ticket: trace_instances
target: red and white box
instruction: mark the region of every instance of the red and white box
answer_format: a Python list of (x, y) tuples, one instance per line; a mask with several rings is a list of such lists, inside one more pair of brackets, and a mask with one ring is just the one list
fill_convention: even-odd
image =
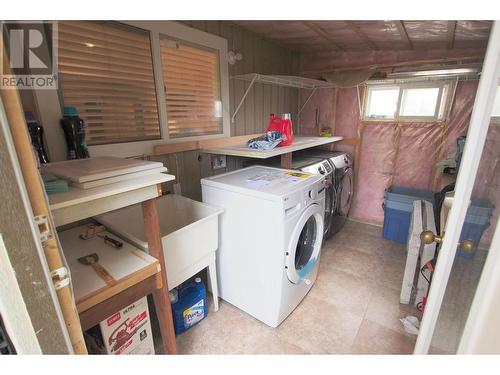
[(102, 321), (99, 325), (94, 327), (86, 332), (85, 336), (89, 351), (104, 354), (122, 355), (129, 354), (145, 355), (150, 354), (155, 354), (147, 300), (148, 298), (144, 297), (114, 314)]

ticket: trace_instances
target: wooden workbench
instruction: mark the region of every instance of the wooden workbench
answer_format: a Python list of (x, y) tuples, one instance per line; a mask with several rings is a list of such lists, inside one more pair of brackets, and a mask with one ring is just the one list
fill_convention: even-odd
[[(88, 189), (81, 189), (71, 186), (68, 192), (49, 196), (50, 209), (54, 217), (55, 225), (59, 226), (80, 220), (137, 203), (142, 202), (144, 223), (148, 244), (149, 254), (158, 260), (161, 267), (161, 283), (156, 275), (151, 275), (117, 294), (111, 299), (104, 300), (95, 305), (94, 312), (99, 311), (104, 314), (118, 310), (122, 304), (133, 302), (146, 293), (152, 292), (155, 301), (165, 353), (176, 354), (176, 344), (172, 318), (172, 313), (168, 293), (168, 284), (163, 249), (160, 234), (158, 213), (155, 198), (162, 196), (161, 183), (174, 180), (175, 176), (161, 173), (141, 177)], [(86, 327), (101, 316), (92, 312), (90, 317), (85, 315), (81, 316), (82, 327)]]

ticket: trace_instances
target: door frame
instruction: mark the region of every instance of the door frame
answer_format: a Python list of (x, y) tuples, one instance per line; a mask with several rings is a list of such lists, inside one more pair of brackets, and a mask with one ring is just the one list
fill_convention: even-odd
[(467, 138), (455, 187), (453, 204), (449, 212), (445, 228), (445, 233), (441, 247), (426, 305), (426, 309), (421, 323), (420, 330), (413, 354), (427, 354), (430, 346), (456, 252), (462, 228), (468, 207), (491, 118), (493, 103), (498, 85), (500, 73), (500, 21), (494, 21), (491, 31), (473, 109), (467, 134)]

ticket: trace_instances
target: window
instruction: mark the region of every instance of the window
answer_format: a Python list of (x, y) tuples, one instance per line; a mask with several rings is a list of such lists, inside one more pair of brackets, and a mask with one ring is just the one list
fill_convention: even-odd
[(400, 121), (411, 120), (436, 121), (443, 120), (445, 116), (446, 102), (447, 96), (449, 89), (449, 84), (442, 83), (430, 84), (372, 85), (368, 86), (366, 98), (366, 106), (364, 116), (364, 120), (396, 120)]
[(216, 134), (222, 133), (222, 110), (219, 62), (219, 54), (217, 50), (206, 48), (160, 35), (160, 45), (167, 114), (168, 130), (170, 138)]
[(150, 38), (150, 32), (138, 28), (111, 22), (68, 22), (59, 22), (59, 73), (64, 105), (76, 107), (81, 117), (86, 123), (86, 140), (89, 145), (94, 145), (157, 139), (161, 138)]

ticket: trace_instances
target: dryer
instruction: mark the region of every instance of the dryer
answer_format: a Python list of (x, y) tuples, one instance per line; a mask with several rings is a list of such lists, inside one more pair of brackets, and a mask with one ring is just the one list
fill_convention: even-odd
[(220, 218), (220, 241), (217, 260), (219, 295), (223, 299), (272, 327), (277, 327), (296, 307), (312, 287), (316, 279), (319, 263), (324, 223), (325, 180), (323, 175), (261, 166), (254, 166), (203, 179), (201, 179), (203, 202), (225, 209)]
[(345, 152), (332, 152), (321, 150), (308, 150), (298, 154), (303, 158), (307, 155), (310, 158), (316, 158), (320, 160), (328, 160), (333, 169), (333, 182), (334, 186), (333, 193), (333, 213), (330, 222), (330, 227), (326, 234), (326, 239), (339, 232), (342, 228), (346, 221), (351, 207), (354, 191), (354, 184), (353, 161), (351, 155)]

